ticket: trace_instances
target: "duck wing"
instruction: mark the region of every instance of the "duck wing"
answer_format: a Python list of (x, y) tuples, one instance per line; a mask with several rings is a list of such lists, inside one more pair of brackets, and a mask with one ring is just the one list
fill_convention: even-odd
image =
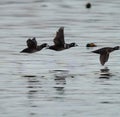
[(109, 47), (106, 47), (92, 51), (93, 53), (102, 54), (108, 52), (109, 52), (109, 53), (113, 51), (113, 48)]
[(36, 44), (30, 39), (29, 39), (26, 41), (28, 48), (33, 49), (31, 48), (36, 48)]
[(100, 62), (103, 66), (105, 63), (106, 62), (107, 62), (109, 58), (109, 54), (107, 53), (103, 53), (105, 54), (100, 54)]
[(34, 36), (32, 40), (36, 47), (37, 47), (37, 42), (35, 37)]
[(56, 31), (56, 35), (54, 39), (54, 44), (58, 46), (64, 46), (65, 43), (64, 38), (64, 27), (60, 27), (58, 31), (57, 33)]

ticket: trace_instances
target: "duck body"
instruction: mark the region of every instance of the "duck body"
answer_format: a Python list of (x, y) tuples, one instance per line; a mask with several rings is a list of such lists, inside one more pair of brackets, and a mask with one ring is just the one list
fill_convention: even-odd
[(47, 49), (56, 50), (54, 51), (59, 51), (64, 50), (64, 47), (60, 46), (53, 45), (51, 46)]
[(64, 46), (57, 45), (53, 45), (49, 47), (49, 49), (57, 51), (61, 51), (66, 49), (70, 49), (69, 48), (77, 46), (76, 43), (72, 43), (68, 44), (64, 44)]
[(20, 53), (33, 53), (37, 51), (34, 49), (28, 48), (23, 49)]
[(65, 49), (69, 49), (69, 48), (77, 46), (77, 44), (75, 43), (66, 44), (64, 38), (64, 27), (60, 27), (58, 31), (57, 33), (56, 31), (56, 35), (53, 41), (54, 43), (54, 45), (48, 47), (48, 49), (55, 50), (56, 51), (60, 51)]
[(109, 58), (109, 54), (114, 51), (117, 50), (119, 50), (120, 48), (119, 46), (114, 46), (116, 47), (105, 47), (91, 52), (95, 53), (100, 54), (100, 61), (101, 65), (103, 65), (107, 62)]

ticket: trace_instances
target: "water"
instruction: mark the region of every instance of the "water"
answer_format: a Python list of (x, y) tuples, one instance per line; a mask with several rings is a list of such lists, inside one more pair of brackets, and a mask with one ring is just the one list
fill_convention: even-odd
[[(120, 0), (105, 0), (91, 0), (92, 5), (92, 9), (86, 9), (84, 5), (88, 2), (84, 0), (68, 0), (64, 1), (54, 0), (23, 0), (19, 1), (15, 0), (5, 0), (0, 2), (0, 65), (1, 69), (0, 70), (0, 116), (3, 117), (74, 117), (107, 117), (120, 116), (120, 88), (119, 57), (119, 51), (112, 52), (106, 66), (109, 70), (106, 74), (101, 73), (101, 69), (103, 69), (100, 64), (98, 55), (90, 52), (93, 50), (103, 47), (109, 46), (113, 47), (119, 45), (120, 23)], [(75, 42), (80, 46), (59, 52), (45, 49), (39, 52), (31, 54), (21, 54), (20, 51), (26, 47), (26, 40), (31, 37), (36, 37), (39, 44), (46, 42), (50, 45), (52, 45), (55, 34), (60, 26), (64, 26), (66, 42)], [(93, 42), (99, 46), (95, 48), (89, 49), (85, 47), (88, 42)]]

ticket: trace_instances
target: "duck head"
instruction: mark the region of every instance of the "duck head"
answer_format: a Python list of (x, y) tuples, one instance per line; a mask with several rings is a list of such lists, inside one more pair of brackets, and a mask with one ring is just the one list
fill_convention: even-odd
[(119, 50), (120, 48), (120, 46), (116, 46), (112, 49), (115, 50)]
[(85, 46), (88, 47), (95, 47), (97, 46), (93, 43), (89, 43)]
[(73, 42), (74, 43), (70, 43), (69, 46), (69, 47), (73, 47), (78, 46), (77, 44)]

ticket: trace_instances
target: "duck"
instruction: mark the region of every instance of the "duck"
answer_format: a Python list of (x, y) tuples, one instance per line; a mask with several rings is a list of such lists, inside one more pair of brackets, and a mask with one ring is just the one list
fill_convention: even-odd
[(26, 42), (27, 46), (28, 47), (24, 49), (19, 53), (32, 53), (42, 50), (43, 48), (48, 46), (48, 44), (46, 43), (40, 44), (42, 45), (37, 45), (37, 42), (35, 37), (31, 38), (33, 39), (28, 39)]
[(67, 44), (69, 43), (65, 43), (64, 34), (64, 27), (60, 27), (56, 33), (56, 35), (53, 41), (54, 43), (54, 45), (48, 47), (48, 49), (55, 50), (55, 51), (59, 51), (71, 48), (72, 47), (78, 46), (75, 42), (71, 43)]
[(100, 54), (100, 61), (101, 65), (105, 66), (104, 65), (108, 60), (109, 58), (109, 54), (114, 51), (117, 50), (119, 50), (120, 48), (120, 46), (117, 46), (113, 47), (106, 47), (92, 51), (94, 53)]
[(91, 8), (92, 4), (91, 6), (91, 3), (87, 3), (86, 6), (86, 8), (89, 8), (87, 9)]
[(88, 43), (87, 42), (86, 47), (95, 47), (98, 46), (94, 43)]

